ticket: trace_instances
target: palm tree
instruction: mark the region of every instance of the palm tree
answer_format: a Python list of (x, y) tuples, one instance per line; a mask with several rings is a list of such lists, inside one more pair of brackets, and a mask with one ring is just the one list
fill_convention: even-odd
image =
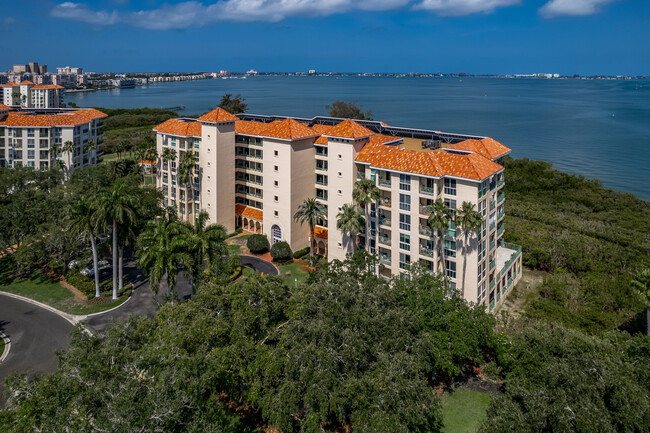
[(207, 259), (209, 265), (211, 265), (217, 260), (221, 260), (222, 256), (227, 255), (228, 251), (225, 241), (227, 237), (227, 231), (222, 225), (214, 224), (205, 226), (209, 217), (206, 211), (201, 211), (198, 215), (194, 225), (188, 224), (184, 225), (183, 235), (187, 242), (192, 259), (193, 265), (191, 274), (193, 284), (202, 282), (204, 261)]
[(337, 216), (337, 228), (345, 234), (348, 234), (353, 247), (353, 252), (356, 252), (357, 246), (356, 238), (357, 234), (361, 232), (365, 225), (365, 221), (363, 217), (360, 213), (356, 205), (352, 204), (344, 204), (341, 211)]
[(90, 201), (82, 196), (78, 198), (76, 202), (70, 207), (69, 214), (69, 229), (73, 232), (90, 239), (92, 251), (95, 283), (95, 297), (100, 297), (99, 275), (96, 238), (95, 234), (96, 226), (95, 210)]
[(448, 205), (441, 199), (437, 199), (431, 207), (432, 212), (429, 216), (427, 222), (429, 226), (437, 231), (437, 241), (439, 252), (438, 257), (439, 263), (439, 267), (444, 273), (444, 255), (443, 251), (444, 233), (449, 229), (449, 223), (452, 219), (452, 214)]
[(175, 161), (177, 156), (177, 153), (175, 149), (167, 148), (166, 147), (163, 151), (162, 156), (163, 161), (167, 162), (170, 161)]
[(102, 190), (97, 195), (95, 205), (97, 209), (97, 220), (99, 225), (107, 228), (112, 226), (113, 262), (113, 299), (117, 299), (118, 279), (118, 235), (119, 237), (118, 225), (129, 226), (135, 225), (136, 221), (136, 209), (138, 204), (136, 197), (133, 193), (133, 186), (127, 177), (115, 181), (112, 187)]
[(381, 196), (379, 188), (375, 184), (375, 182), (370, 179), (365, 178), (356, 182), (353, 192), (353, 198), (357, 204), (363, 208), (367, 224), (368, 224), (369, 212), (368, 207), (370, 203), (377, 201)]
[(62, 149), (62, 152), (66, 152), (68, 157), (68, 162), (67, 166), (69, 172), (70, 171), (72, 167), (72, 158), (74, 150), (74, 144), (73, 142), (68, 140), (68, 141), (64, 142)]
[(456, 226), (464, 232), (464, 239), (462, 252), (463, 256), (463, 266), (462, 289), (463, 296), (465, 291), (465, 280), (467, 257), (467, 250), (470, 232), (478, 231), (481, 228), (483, 221), (482, 215), (475, 208), (474, 204), (470, 202), (464, 201), (456, 214), (455, 221)]
[(309, 198), (302, 202), (298, 207), (298, 211), (294, 214), (293, 219), (303, 225), (306, 221), (309, 225), (310, 235), (310, 262), (313, 263), (314, 234), (315, 224), (327, 217), (327, 212), (325, 206), (319, 202), (314, 198)]
[(97, 146), (93, 140), (89, 140), (83, 147), (83, 151), (84, 153), (88, 153), (96, 149), (97, 147)]
[(186, 237), (178, 235), (184, 231), (173, 211), (168, 210), (164, 215), (150, 222), (138, 238), (138, 265), (148, 273), (152, 290), (157, 292), (163, 277), (167, 276), (167, 297), (175, 285), (179, 264), (192, 268), (193, 263), (191, 256), (187, 252), (189, 245)]
[[(193, 182), (195, 166), (198, 162), (198, 158), (193, 151), (189, 150), (182, 153), (179, 163), (179, 182), (185, 185), (186, 191), (189, 183), (190, 192), (191, 196), (190, 195), (191, 210), (193, 213), (194, 195), (194, 180)], [(188, 223), (190, 219), (190, 211), (186, 211)]]

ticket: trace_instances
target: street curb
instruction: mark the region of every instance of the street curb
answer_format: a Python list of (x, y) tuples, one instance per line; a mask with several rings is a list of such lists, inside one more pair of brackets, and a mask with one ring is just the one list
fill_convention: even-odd
[(2, 332), (0, 332), (0, 338), (2, 338), (3, 339), (5, 344), (4, 349), (2, 356), (0, 356), (0, 364), (4, 362), (10, 351), (11, 347), (11, 340)]
[(239, 256), (243, 256), (252, 257), (263, 261), (270, 264), (275, 268), (278, 273), (277, 275), (273, 275), (276, 276), (280, 276), (280, 271), (278, 266), (271, 262), (260, 258), (256, 256), (248, 254), (239, 254)]
[(36, 301), (32, 299), (11, 293), (2, 291), (0, 291), (0, 295), (3, 295), (17, 299), (40, 307), (58, 315), (66, 320), (74, 326), (78, 323), (85, 319), (88, 316), (82, 316), (65, 313), (50, 306), (46, 304)]
[(131, 294), (128, 299), (119, 305), (108, 310), (90, 314), (85, 316), (78, 316), (80, 317), (84, 317), (83, 321), (84, 320), (93, 317), (105, 314), (120, 308), (129, 302), (133, 297), (133, 292), (132, 290)]

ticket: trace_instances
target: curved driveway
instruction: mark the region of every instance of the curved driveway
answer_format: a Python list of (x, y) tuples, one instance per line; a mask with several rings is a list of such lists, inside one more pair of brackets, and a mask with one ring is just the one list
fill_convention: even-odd
[(55, 355), (55, 351), (67, 348), (70, 341), (70, 333), (73, 327), (69, 322), (56, 314), (37, 306), (11, 297), (0, 294), (0, 329), (11, 339), (11, 349), (5, 361), (0, 364), (0, 407), (4, 405), (4, 382), (8, 375), (14, 372), (23, 372), (46, 373), (54, 371), (57, 367), (58, 363)]
[(254, 256), (246, 255), (240, 255), (241, 265), (248, 266), (265, 275), (279, 275), (278, 267), (269, 262)]

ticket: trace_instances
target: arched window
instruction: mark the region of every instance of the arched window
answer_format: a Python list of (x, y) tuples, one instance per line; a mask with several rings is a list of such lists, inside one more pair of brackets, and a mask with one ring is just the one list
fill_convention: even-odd
[(282, 233), (280, 227), (277, 225), (273, 225), (271, 229), (272, 239), (272, 244), (283, 241), (282, 240)]

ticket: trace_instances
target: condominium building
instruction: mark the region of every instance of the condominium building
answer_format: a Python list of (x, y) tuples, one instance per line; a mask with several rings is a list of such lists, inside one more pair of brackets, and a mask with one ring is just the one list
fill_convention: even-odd
[[(73, 110), (69, 109), (19, 109), (0, 104), (0, 167), (14, 167), (25, 166), (46, 169), (53, 166), (56, 160), (62, 161), (68, 174), (78, 168), (97, 164), (97, 157), (101, 152), (104, 113), (94, 109)], [(51, 152), (52, 144), (56, 144), (62, 149), (56, 155)], [(89, 149), (87, 145), (91, 141), (95, 143), (96, 149)], [(72, 144), (69, 150), (65, 150), (68, 141)]]
[[(468, 301), (487, 305), (491, 312), (521, 276), (521, 249), (504, 241), (504, 170), (502, 159), (511, 149), (490, 138), (390, 126), (382, 122), (346, 120), (326, 117), (307, 119), (243, 114), (236, 117), (218, 108), (196, 119), (171, 119), (155, 127), (159, 156), (169, 149), (176, 151), (175, 159), (160, 159), (156, 182), (164, 195), (164, 205), (175, 208), (182, 219), (192, 221), (200, 210), (205, 210), (213, 223), (223, 224), (229, 232), (240, 226), (247, 232), (266, 234), (271, 242), (286, 241), (294, 251), (309, 245), (309, 228), (292, 219), (300, 203), (314, 197), (326, 207), (327, 215), (316, 227), (314, 238), (317, 253), (331, 260), (343, 260), (356, 244), (378, 256), (377, 272), (385, 278), (407, 272), (410, 263), (421, 262), (432, 272), (443, 272)], [(380, 190), (380, 199), (370, 204), (365, 231), (353, 239), (336, 228), (337, 216), (344, 204), (353, 203), (352, 195), (357, 180), (370, 178)], [(465, 234), (452, 223), (441, 236), (429, 227), (427, 220), (437, 199), (443, 200), (453, 212), (466, 201), (473, 203), (483, 218), (482, 228), (468, 234), (468, 245), (463, 245)], [(185, 152), (194, 152), (198, 159), (188, 184), (181, 184), (179, 162)]]
[(37, 108), (42, 109), (59, 108), (62, 101), (62, 91), (63, 87), (58, 85), (36, 85), (30, 81), (24, 81), (19, 84), (11, 83), (5, 84), (0, 87), (2, 91), (0, 103), (9, 106), (21, 106), (27, 108)]

